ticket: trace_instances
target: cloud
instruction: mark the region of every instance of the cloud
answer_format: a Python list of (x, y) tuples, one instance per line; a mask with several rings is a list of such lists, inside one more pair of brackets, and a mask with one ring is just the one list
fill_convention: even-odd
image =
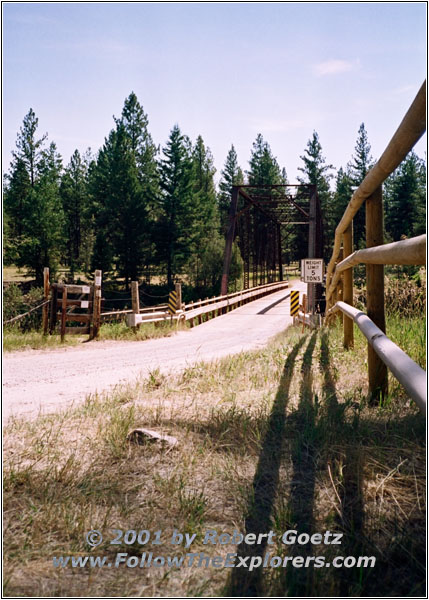
[(359, 65), (359, 61), (349, 61), (338, 59), (331, 59), (317, 64), (313, 66), (314, 71), (317, 76), (322, 77), (328, 75), (333, 75), (341, 73), (348, 72), (353, 70)]

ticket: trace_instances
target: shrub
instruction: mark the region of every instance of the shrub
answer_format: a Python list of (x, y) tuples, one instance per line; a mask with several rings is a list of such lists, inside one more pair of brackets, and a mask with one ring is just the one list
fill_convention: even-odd
[[(32, 288), (25, 295), (21, 289), (15, 282), (5, 287), (3, 295), (3, 321), (5, 322), (21, 314), (25, 313), (42, 302), (43, 292), (43, 288)], [(33, 312), (19, 320), (6, 326), (25, 331), (39, 328), (41, 324), (42, 309)]]

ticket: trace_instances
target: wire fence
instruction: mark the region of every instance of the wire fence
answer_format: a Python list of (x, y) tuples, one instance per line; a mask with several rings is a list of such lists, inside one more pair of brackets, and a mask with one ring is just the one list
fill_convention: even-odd
[(8, 320), (3, 322), (3, 326), (17, 321), (25, 317), (31, 313), (41, 308), (50, 302), (50, 300), (45, 300), (45, 301), (26, 312), (22, 314), (16, 316)]

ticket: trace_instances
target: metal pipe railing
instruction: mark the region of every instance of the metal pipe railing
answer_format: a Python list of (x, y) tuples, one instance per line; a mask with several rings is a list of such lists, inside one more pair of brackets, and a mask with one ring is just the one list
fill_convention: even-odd
[(327, 315), (332, 314), (339, 310), (354, 321), (382, 361), (389, 369), (395, 377), (402, 385), (407, 393), (416, 403), (424, 414), (426, 414), (427, 397), (426, 372), (386, 336), (384, 332), (375, 325), (371, 319), (361, 311), (339, 300), (330, 310)]

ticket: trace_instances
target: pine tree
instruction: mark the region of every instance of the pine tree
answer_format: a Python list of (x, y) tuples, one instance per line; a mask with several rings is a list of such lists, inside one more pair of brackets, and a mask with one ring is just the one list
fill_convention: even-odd
[(85, 238), (91, 234), (85, 218), (88, 210), (89, 199), (88, 196), (88, 162), (83, 159), (78, 151), (79, 150), (75, 150), (68, 165), (65, 170), (61, 180), (60, 192), (65, 218), (65, 228), (67, 263), (69, 265), (72, 279), (74, 278), (75, 270), (80, 268), (85, 265), (84, 254)]
[(6, 177), (5, 194), (5, 211), (7, 218), (9, 239), (6, 244), (9, 258), (14, 260), (18, 266), (28, 268), (29, 273), (35, 275), (37, 284), (41, 285), (43, 281), (43, 267), (49, 267), (53, 276), (60, 260), (62, 243), (63, 212), (59, 196), (59, 186), (61, 167), (61, 159), (53, 142), (46, 150), (44, 146), (47, 136), (37, 137), (38, 120), (31, 108), (24, 119), (18, 135), (10, 174)]
[(423, 161), (412, 151), (388, 179), (385, 185), (385, 227), (386, 231), (393, 241), (397, 241), (404, 237), (411, 237), (425, 233), (425, 202), (426, 194), (425, 189), (426, 185), (425, 166)]
[(337, 172), (335, 192), (333, 196), (332, 209), (333, 233), (335, 233), (335, 228), (339, 223), (350, 200), (353, 192), (353, 183), (348, 166), (345, 171), (341, 166)]
[(312, 137), (308, 142), (305, 150), (305, 154), (299, 157), (304, 162), (304, 166), (297, 169), (302, 172), (305, 176), (298, 179), (301, 184), (309, 184), (316, 185), (321, 206), (322, 216), (324, 227), (324, 256), (328, 256), (332, 245), (334, 225), (332, 215), (332, 194), (330, 190), (329, 182), (333, 175), (328, 172), (334, 168), (331, 164), (326, 164), (325, 158), (322, 153), (322, 149), (317, 132), (313, 131)]
[(233, 185), (240, 185), (244, 183), (244, 178), (243, 173), (238, 164), (238, 158), (234, 146), (232, 145), (228, 153), (225, 161), (224, 168), (221, 172), (221, 179), (219, 183), (218, 203), (221, 222), (221, 231), (223, 235), (225, 235), (228, 227), (228, 219)]
[(22, 236), (23, 230), (23, 221), (25, 214), (26, 204), (31, 188), (31, 180), (24, 161), (21, 157), (17, 157), (12, 166), (11, 174), (5, 178), (5, 187), (4, 204), (5, 212), (8, 216), (10, 225), (10, 236), (18, 239)]
[[(258, 134), (253, 146), (249, 163), (250, 169), (247, 173), (248, 179), (248, 183), (256, 188), (260, 185), (277, 185), (283, 183), (282, 174), (277, 159), (273, 156), (269, 144), (264, 140), (262, 135)], [(256, 189), (253, 193), (257, 195), (258, 191)]]
[(38, 125), (38, 119), (31, 107), (23, 121), (23, 125), (20, 129), (17, 139), (16, 144), (18, 151), (12, 154), (17, 161), (19, 159), (23, 161), (27, 172), (30, 178), (31, 186), (34, 186), (42, 154), (43, 145), (48, 136), (45, 133), (39, 140), (35, 137)]
[(97, 232), (94, 245), (93, 268), (100, 268), (109, 273), (115, 272), (119, 277), (123, 277), (127, 288), (131, 280), (137, 280), (149, 267), (153, 260), (152, 236), (153, 217), (159, 196), (159, 178), (156, 157), (157, 150), (147, 129), (148, 119), (133, 92), (125, 101), (121, 117), (115, 120), (116, 127), (110, 133), (98, 155), (97, 162), (90, 175), (93, 204)]
[(172, 287), (174, 277), (179, 273), (190, 258), (195, 239), (195, 223), (196, 213), (193, 201), (192, 170), (192, 159), (191, 144), (188, 138), (181, 133), (179, 126), (175, 125), (171, 131), (169, 139), (163, 150), (164, 157), (161, 161), (161, 188), (162, 192), (161, 203), (161, 216), (158, 223), (157, 232), (159, 259), (166, 265), (168, 286)]
[[(93, 261), (93, 268), (102, 268), (107, 273), (113, 273), (114, 267), (117, 276), (124, 278), (127, 290), (131, 280), (137, 280), (144, 263), (146, 213), (134, 155), (129, 138), (122, 124), (117, 122), (116, 129), (112, 130), (99, 154), (93, 186), (95, 200), (98, 206), (97, 217), (97, 236), (95, 242)], [(97, 265), (96, 260), (101, 261)]]
[(220, 284), (220, 277), (222, 269), (223, 251), (224, 243), (219, 231), (220, 227), (220, 221), (214, 179), (215, 170), (213, 158), (210, 149), (205, 147), (203, 139), (199, 135), (192, 152), (192, 165), (193, 204), (195, 211), (195, 220), (194, 224), (195, 238), (191, 262), (188, 270), (194, 274), (194, 287), (204, 287), (207, 293), (207, 288), (217, 288)]
[(61, 167), (61, 158), (53, 141), (47, 150), (43, 152), (37, 170), (34, 174), (34, 183), (29, 194), (25, 216), (23, 220), (23, 233), (18, 250), (17, 266), (28, 268), (30, 273), (34, 274), (37, 286), (43, 284), (43, 268), (48, 266), (53, 277), (59, 265), (62, 249), (63, 239), (64, 216), (59, 191)]
[[(359, 128), (355, 151), (351, 161), (348, 165), (353, 186), (357, 189), (374, 164), (370, 151), (371, 147), (368, 140), (368, 136), (363, 122)], [(363, 204), (356, 214), (353, 220), (353, 227), (354, 247), (358, 249), (366, 246), (365, 235), (365, 204)]]
[(121, 118), (115, 121), (121, 124), (129, 138), (132, 151), (134, 155), (137, 168), (139, 181), (141, 185), (144, 202), (148, 211), (156, 211), (159, 200), (160, 189), (159, 172), (157, 160), (158, 150), (153, 141), (148, 129), (148, 118), (138, 100), (134, 92), (131, 93), (124, 103)]

